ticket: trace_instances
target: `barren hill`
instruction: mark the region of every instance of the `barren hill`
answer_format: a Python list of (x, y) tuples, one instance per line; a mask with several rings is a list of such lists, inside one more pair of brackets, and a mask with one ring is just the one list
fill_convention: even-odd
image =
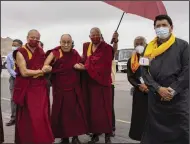
[(1, 36), (1, 54), (2, 56), (6, 56), (12, 49), (11, 50), (13, 40), (11, 38), (7, 37), (8, 38), (2, 38)]

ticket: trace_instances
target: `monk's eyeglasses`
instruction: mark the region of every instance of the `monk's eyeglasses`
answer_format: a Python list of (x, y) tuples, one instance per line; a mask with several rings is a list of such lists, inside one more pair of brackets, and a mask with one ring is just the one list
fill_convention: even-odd
[(62, 42), (63, 45), (70, 45), (68, 46), (72, 45), (72, 42)]

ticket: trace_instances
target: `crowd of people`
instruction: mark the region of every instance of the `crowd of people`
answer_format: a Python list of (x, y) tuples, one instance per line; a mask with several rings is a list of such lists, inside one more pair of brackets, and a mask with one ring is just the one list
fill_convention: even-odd
[[(81, 143), (79, 136), (84, 134), (89, 135), (90, 139), (89, 144), (97, 143), (101, 134), (105, 134), (105, 143), (111, 143), (111, 137), (114, 137), (116, 128), (115, 123), (114, 100), (114, 88), (116, 71), (114, 58), (118, 48), (119, 36), (115, 31), (112, 38), (113, 45), (106, 43), (99, 28), (95, 27), (90, 30), (89, 38), (92, 41), (83, 43), (83, 53), (81, 57), (74, 46), (74, 42), (70, 34), (63, 34), (60, 39), (60, 45), (44, 53), (43, 44), (40, 40), (40, 32), (34, 29), (30, 30), (27, 35), (27, 43), (23, 45), (22, 41), (18, 39), (14, 40), (12, 44), (12, 51), (7, 57), (7, 68), (10, 76), (11, 110), (12, 114), (10, 120), (5, 126), (10, 126), (15, 125), (15, 144), (26, 144), (28, 143), (37, 144), (43, 143), (48, 144), (53, 143), (55, 138), (61, 138), (60, 143), (70, 143), (77, 144)], [(154, 21), (154, 28), (157, 36), (148, 44), (144, 36), (137, 36), (134, 41), (134, 50), (127, 64), (127, 75), (129, 83), (133, 86), (131, 90), (133, 97), (131, 124), (129, 135), (130, 138), (138, 141), (142, 144), (189, 144), (189, 102), (188, 98), (189, 92), (189, 44), (185, 41), (176, 37), (173, 33), (173, 24), (171, 18), (167, 15), (157, 15)], [(4, 137), (2, 119), (2, 115), (0, 112), (0, 143), (3, 143)], [(52, 89), (53, 103), (50, 105), (50, 86)]]

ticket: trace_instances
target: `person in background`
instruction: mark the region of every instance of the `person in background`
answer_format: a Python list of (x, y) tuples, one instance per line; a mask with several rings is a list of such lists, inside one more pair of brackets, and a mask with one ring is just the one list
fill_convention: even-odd
[(39, 42), (39, 48), (40, 46), (43, 50), (44, 47), (44, 44), (40, 41)]
[(129, 83), (133, 86), (132, 91), (133, 98), (132, 109), (131, 124), (130, 128), (129, 135), (130, 138), (135, 140), (140, 141), (141, 139), (145, 124), (147, 115), (148, 107), (148, 93), (147, 95), (148, 89), (146, 85), (145, 85), (143, 79), (142, 81), (142, 76), (141, 69), (139, 63), (139, 59), (143, 52), (147, 44), (146, 45), (146, 40), (144, 37), (140, 36), (139, 36), (135, 38), (134, 43), (135, 50), (132, 54), (131, 58), (128, 60), (127, 67), (127, 75)]
[(5, 126), (11, 126), (15, 124), (16, 114), (16, 105), (13, 100), (13, 96), (14, 82), (16, 77), (15, 66), (15, 62), (13, 58), (13, 51), (15, 51), (15, 50), (23, 45), (23, 42), (21, 40), (17, 39), (15, 39), (14, 41), (13, 39), (12, 47), (12, 51), (8, 54), (6, 62), (7, 62), (7, 69), (10, 75), (9, 82), (9, 86), (11, 97), (11, 118), (9, 122), (5, 124), (7, 125)]
[[(3, 124), (2, 116), (1, 105), (1, 94), (0, 97), (0, 144), (2, 144), (4, 141), (4, 137)], [(0, 59), (0, 75), (2, 71), (2, 59)], [(0, 55), (1, 57), (1, 53)]]
[[(52, 85), (50, 80), (51, 74), (45, 74), (45, 77), (47, 81), (47, 86), (48, 94), (50, 97), (50, 88)], [(43, 49), (44, 49), (44, 45), (40, 40), (39, 42), (39, 47)]]
[[(114, 43), (113, 48), (113, 53), (114, 57), (112, 61), (112, 72), (111, 74), (112, 82), (111, 86), (112, 90), (112, 135), (110, 135), (114, 137), (115, 135), (116, 126), (115, 125), (116, 121), (115, 116), (114, 101), (115, 93), (115, 82), (116, 68), (115, 56), (118, 48), (118, 44)], [(118, 37), (119, 36), (117, 32), (115, 32), (114, 35), (114, 37)], [(103, 35), (101, 35), (101, 41), (104, 41)]]
[(155, 17), (154, 24), (154, 28), (156, 33), (156, 37), (148, 44), (142, 57), (139, 62), (142, 66), (143, 78), (149, 90), (148, 95), (148, 112), (146, 125), (145, 130), (142, 137), (141, 144), (189, 144), (189, 45), (187, 41), (181, 39), (176, 37), (173, 33), (173, 23), (171, 18), (167, 15), (159, 15)]

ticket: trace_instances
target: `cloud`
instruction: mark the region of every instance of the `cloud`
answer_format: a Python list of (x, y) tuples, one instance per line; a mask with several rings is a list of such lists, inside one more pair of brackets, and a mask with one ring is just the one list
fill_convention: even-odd
[[(101, 1), (44, 1), (1, 1), (1, 35), (4, 37), (19, 38), (25, 41), (27, 33), (30, 29), (38, 29), (42, 35), (41, 40), (44, 42), (46, 49), (52, 48), (59, 44), (60, 36), (64, 33), (70, 33), (75, 41), (76, 48), (80, 51), (82, 50), (82, 43), (89, 40), (88, 36), (91, 28), (95, 26), (100, 27), (106, 41), (109, 42), (113, 33), (117, 26), (122, 13), (122, 11)], [(133, 47), (133, 41), (136, 36), (141, 35), (145, 36), (149, 42), (155, 36), (153, 28), (153, 21), (134, 15), (130, 14), (126, 14), (123, 19), (119, 29), (120, 38), (119, 47), (120, 49), (129, 47)], [(188, 41), (189, 39), (189, 6), (188, 1), (164, 1), (166, 8), (174, 23), (174, 31), (176, 35)], [(179, 11), (179, 5), (181, 9)]]

